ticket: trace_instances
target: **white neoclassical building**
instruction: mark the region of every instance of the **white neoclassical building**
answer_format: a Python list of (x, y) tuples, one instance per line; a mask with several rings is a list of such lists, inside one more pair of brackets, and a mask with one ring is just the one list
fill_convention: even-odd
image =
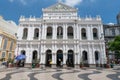
[[(78, 13), (78, 9), (66, 5), (63, 3), (59, 2), (49, 7), (45, 8), (42, 9), (43, 13), (42, 17), (41, 18), (29, 17), (31, 18), (26, 18), (23, 16), (20, 17), (19, 22), (19, 28), (17, 34), (18, 40), (17, 42), (16, 55), (21, 54), (27, 55), (26, 56), (25, 64), (30, 64), (35, 61), (40, 59), (39, 63), (47, 67), (53, 67), (58, 66), (58, 68), (62, 62), (63, 64), (63, 68), (64, 66), (73, 67), (78, 65), (83, 62), (84, 66), (98, 66), (101, 64), (105, 64), (106, 62), (105, 46), (103, 32), (103, 25), (100, 16), (92, 17), (86, 17), (84, 18), (78, 17), (77, 11)], [(50, 65), (50, 61), (52, 61), (51, 63)]]

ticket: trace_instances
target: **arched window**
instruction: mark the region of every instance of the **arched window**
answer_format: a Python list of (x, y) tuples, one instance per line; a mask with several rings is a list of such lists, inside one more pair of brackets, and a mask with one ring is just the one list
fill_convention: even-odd
[(53, 37), (52, 36), (52, 27), (48, 27), (47, 30), (47, 39), (51, 38), (50, 39)]
[(6, 50), (8, 42), (8, 39), (5, 39), (4, 42), (3, 46), (3, 50)]
[(59, 39), (63, 38), (63, 29), (60, 25), (57, 29), (57, 38)]
[(28, 33), (28, 29), (26, 28), (25, 27), (23, 31), (23, 35), (22, 39), (27, 39)]
[(93, 28), (93, 39), (98, 39), (97, 29), (95, 28)]
[(39, 37), (39, 29), (37, 27), (34, 31), (34, 39), (38, 39)]
[(88, 56), (86, 51), (83, 51), (83, 61), (84, 61), (88, 60)]
[(84, 28), (82, 28), (81, 31), (81, 38), (83, 39), (87, 39), (86, 33), (86, 29)]
[(69, 26), (71, 27), (68, 27), (67, 31), (67, 35), (69, 39), (73, 38), (73, 27)]

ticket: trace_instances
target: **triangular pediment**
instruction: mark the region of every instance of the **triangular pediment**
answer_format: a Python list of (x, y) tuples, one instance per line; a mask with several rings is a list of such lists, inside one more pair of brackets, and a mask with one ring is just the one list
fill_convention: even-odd
[(71, 10), (77, 11), (77, 9), (69, 6), (65, 4), (59, 2), (59, 3), (56, 4), (44, 9), (46, 12), (46, 10), (53, 11), (70, 11), (68, 10), (72, 11)]

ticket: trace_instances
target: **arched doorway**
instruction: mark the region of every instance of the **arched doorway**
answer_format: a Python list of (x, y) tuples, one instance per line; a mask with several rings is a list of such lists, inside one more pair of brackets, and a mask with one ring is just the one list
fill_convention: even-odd
[(94, 56), (95, 54), (95, 59), (96, 67), (99, 67), (99, 52), (97, 51), (95, 51)]
[[(25, 59), (21, 59), (23, 60), (19, 60), (17, 64), (17, 66), (22, 67), (24, 67), (25, 63)], [(26, 54), (25, 50), (22, 50), (21, 53), (21, 55), (26, 55)]]
[(50, 63), (52, 60), (52, 51), (51, 50), (47, 50), (46, 53), (46, 62), (45, 66), (47, 67), (51, 67), (51, 63)]
[(74, 52), (71, 50), (69, 50), (67, 56), (67, 62), (66, 63), (68, 67), (74, 67)]
[(37, 61), (37, 51), (35, 49), (32, 54), (32, 63), (36, 63)]
[(62, 67), (63, 61), (63, 51), (62, 50), (58, 50), (57, 53), (57, 57), (56, 64), (57, 62), (56, 66), (58, 67)]
[(26, 53), (24, 49), (23, 51), (22, 49), (21, 54), (26, 55)]
[(82, 58), (83, 62), (83, 63), (85, 67), (89, 67), (88, 62), (88, 55), (87, 51), (83, 51), (82, 55), (83, 59)]

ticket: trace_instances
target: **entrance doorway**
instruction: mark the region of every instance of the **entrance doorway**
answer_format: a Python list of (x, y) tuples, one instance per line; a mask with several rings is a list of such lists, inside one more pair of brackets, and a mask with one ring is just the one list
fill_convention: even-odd
[(52, 61), (52, 51), (51, 50), (47, 50), (46, 53), (46, 62), (45, 66), (47, 67), (51, 67)]
[(36, 63), (37, 59), (37, 51), (35, 51), (37, 50), (33, 51), (32, 59), (32, 63)]
[(67, 62), (66, 63), (68, 67), (74, 67), (74, 55), (72, 50), (69, 50), (67, 56)]
[(58, 50), (57, 53), (57, 60), (56, 60), (57, 62), (56, 66), (59, 67), (63, 67), (63, 51), (62, 50)]
[[(25, 59), (21, 59), (23, 60), (18, 60), (16, 63), (16, 65), (20, 67), (24, 67), (25, 63)], [(22, 50), (21, 53), (21, 55), (26, 55), (26, 54), (25, 50)]]
[(96, 67), (99, 67), (99, 52), (97, 51), (95, 51), (94, 56), (95, 54), (95, 59)]

